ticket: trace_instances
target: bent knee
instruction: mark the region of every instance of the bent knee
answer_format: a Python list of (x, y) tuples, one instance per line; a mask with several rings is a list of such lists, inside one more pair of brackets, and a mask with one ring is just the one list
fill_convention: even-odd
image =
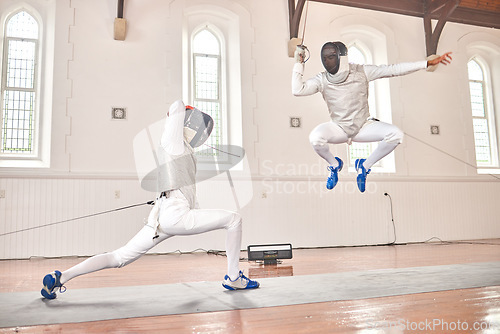
[(403, 143), (404, 133), (403, 131), (396, 127), (394, 127), (393, 131), (392, 131), (383, 139), (388, 143), (395, 144), (397, 145)]
[(309, 140), (310, 144), (314, 147), (318, 146), (319, 147), (323, 146), (327, 144), (327, 141), (325, 137), (323, 136), (313, 131), (314, 132), (311, 132), (309, 136)]
[(231, 218), (229, 223), (227, 226), (228, 229), (231, 229), (240, 227), (242, 224), (242, 218), (240, 214), (235, 212), (231, 214)]
[(116, 261), (115, 268), (121, 268), (131, 263), (137, 259), (137, 256), (132, 255), (130, 251), (129, 251), (124, 247), (123, 247), (116, 250), (111, 253), (114, 257)]

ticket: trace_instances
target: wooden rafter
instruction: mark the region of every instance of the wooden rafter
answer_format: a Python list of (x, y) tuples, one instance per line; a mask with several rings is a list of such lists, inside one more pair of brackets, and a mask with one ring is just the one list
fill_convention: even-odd
[(302, 14), (306, 0), (299, 0), (297, 1), (297, 5), (295, 5), (295, 0), (288, 0), (289, 12), (289, 19), (290, 35), (290, 39), (299, 37), (298, 36), (299, 26)]
[(117, 18), (123, 18), (124, 2), (124, 0), (118, 0), (117, 9)]
[[(453, 22), (500, 29), (500, 0), (479, 1), (475, 0), (462, 0), (460, 5), (448, 18), (448, 22)], [(423, 18), (424, 14), (424, 2), (427, 0), (307, 0), (310, 1), (360, 8), (398, 14), (420, 17)], [(446, 1), (432, 1), (434, 9), (439, 9), (439, 5)], [(433, 11), (432, 19), (438, 19), (438, 11)]]
[[(431, 55), (436, 54), (440, 35), (448, 18), (454, 10), (458, 7), (460, 0), (424, 0), (424, 18), (423, 16), (427, 56)], [(433, 32), (432, 28), (432, 21), (431, 23), (432, 16), (435, 12), (439, 12), (439, 19)]]
[(429, 0), (424, 0), (424, 16), (427, 14), (431, 15), (437, 12), (441, 9), (447, 4), (447, 0), (433, 0), (435, 1)]
[[(459, 7), (462, 0), (307, 0), (311, 1), (380, 11), (404, 15), (414, 16), (423, 18), (424, 24), (426, 51), (428, 55), (436, 54), (439, 38), (446, 22), (453, 22), (495, 28), (500, 28), (500, 11), (494, 6), (491, 11), (487, 11), (482, 8), (475, 9), (468, 6)], [(298, 37), (299, 29), (299, 25), (306, 0), (292, 0), (288, 0), (289, 10), (289, 17), (290, 39)], [(432, 31), (432, 20), (438, 20), (436, 27)]]

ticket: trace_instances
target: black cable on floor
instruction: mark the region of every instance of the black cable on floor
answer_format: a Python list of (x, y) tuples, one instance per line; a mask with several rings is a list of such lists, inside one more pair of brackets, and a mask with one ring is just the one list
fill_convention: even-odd
[(390, 205), (391, 219), (393, 227), (393, 230), (394, 238), (393, 242), (392, 242), (387, 245), (391, 245), (395, 244), (397, 238), (396, 237), (396, 231), (394, 219), (393, 212), (393, 208), (392, 197), (387, 192), (383, 194), (385, 195), (383, 196), (388, 196), (390, 201)]

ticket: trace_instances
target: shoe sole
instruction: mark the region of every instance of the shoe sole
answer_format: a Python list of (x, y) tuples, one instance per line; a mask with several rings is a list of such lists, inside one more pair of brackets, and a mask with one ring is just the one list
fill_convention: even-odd
[(254, 289), (259, 288), (260, 284), (256, 285), (258, 286), (253, 287), (237, 288), (227, 285), (223, 283), (222, 282), (222, 286), (227, 289), (230, 290), (234, 291), (237, 290), (241, 290)]
[(222, 284), (223, 287), (229, 290), (232, 290), (233, 291), (238, 289), (232, 287), (228, 285)]
[(50, 294), (46, 289), (46, 287), (44, 287), (41, 291), (42, 296), (47, 299), (55, 299), (57, 297), (55, 293)]
[[(51, 285), (52, 281), (53, 280), (54, 280), (53, 285), (55, 285), (55, 281), (51, 274), (48, 274), (44, 276), (43, 282), (44, 288), (49, 289), (49, 285)], [(50, 287), (53, 288), (53, 287), (54, 286)]]
[[(360, 180), (360, 176), (362, 176), (362, 174), (358, 174), (357, 179), (357, 186), (361, 193), (365, 192), (366, 188), (366, 177), (365, 175), (365, 180)], [(359, 172), (360, 167), (361, 169), (361, 164), (364, 163), (364, 159), (357, 159), (355, 162), (355, 168), (356, 172)]]
[(42, 296), (47, 299), (55, 299), (57, 295), (55, 294), (57, 293), (53, 293), (49, 292), (54, 289), (55, 281), (54, 277), (50, 274), (48, 274), (44, 277), (43, 282), (44, 287), (41, 291)]
[(357, 185), (359, 190), (363, 193), (365, 190), (365, 185), (366, 181), (363, 182), (363, 181), (359, 179), (359, 177), (358, 175), (357, 181)]

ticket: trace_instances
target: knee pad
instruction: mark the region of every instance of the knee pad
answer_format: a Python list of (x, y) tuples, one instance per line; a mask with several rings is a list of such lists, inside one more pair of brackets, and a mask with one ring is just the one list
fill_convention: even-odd
[(384, 139), (384, 141), (388, 143), (397, 145), (402, 143), (403, 141), (404, 136), (404, 132), (399, 129), (400, 128), (395, 127), (395, 129), (388, 134)]

